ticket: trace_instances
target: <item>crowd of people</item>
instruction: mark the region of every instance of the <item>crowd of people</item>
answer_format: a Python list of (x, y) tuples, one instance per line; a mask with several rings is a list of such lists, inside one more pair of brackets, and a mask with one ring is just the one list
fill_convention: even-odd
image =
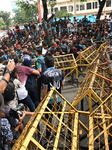
[[(61, 87), (64, 86), (64, 76), (61, 70), (56, 69), (54, 65), (54, 56), (68, 54), (73, 52), (75, 59), (79, 54), (79, 53), (95, 43), (102, 43), (106, 39), (111, 39), (112, 35), (111, 25), (108, 23), (108, 19), (106, 17), (104, 20), (92, 23), (85, 17), (79, 22), (74, 16), (74, 20), (72, 24), (70, 19), (65, 17), (64, 20), (60, 19), (59, 21), (54, 21), (50, 20), (47, 22), (43, 20), (42, 24), (35, 23), (31, 22), (29, 24), (25, 23), (24, 25), (24, 29), (20, 29), (20, 25), (16, 25), (14, 29), (7, 32), (8, 36), (1, 39), (0, 42), (0, 103), (0, 119), (1, 125), (0, 129), (1, 134), (0, 138), (1, 144), (1, 149), (8, 150), (9, 145), (13, 144), (16, 140), (15, 136), (15, 132), (22, 131), (24, 127), (23, 120), (26, 115), (32, 115), (37, 107), (41, 101), (46, 95), (50, 90), (53, 85), (61, 94)], [(18, 113), (17, 118), (12, 117), (14, 122), (15, 122), (14, 129), (11, 128), (12, 125), (8, 118), (11, 109), (15, 109), (21, 103), (22, 103), (29, 108), (29, 111), (23, 111), (23, 115), (21, 117)], [(48, 104), (50, 108), (51, 108), (55, 101), (51, 98)], [(57, 97), (57, 106), (61, 105), (61, 101), (60, 97)], [(10, 86), (11, 92), (8, 87), (10, 82), (14, 83)], [(8, 95), (7, 93), (8, 91), (13, 93)]]

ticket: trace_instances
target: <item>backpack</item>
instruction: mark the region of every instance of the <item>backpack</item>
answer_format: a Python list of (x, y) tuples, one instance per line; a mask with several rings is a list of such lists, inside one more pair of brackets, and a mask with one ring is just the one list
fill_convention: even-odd
[(15, 86), (12, 80), (10, 80), (3, 94), (2, 94), (4, 98), (5, 103), (6, 102), (10, 102), (9, 101), (14, 99), (15, 95)]
[(41, 74), (43, 74), (47, 69), (47, 67), (46, 67), (44, 58), (41, 59), (40, 57), (38, 60), (37, 58), (37, 62), (41, 63), (42, 65), (42, 70)]

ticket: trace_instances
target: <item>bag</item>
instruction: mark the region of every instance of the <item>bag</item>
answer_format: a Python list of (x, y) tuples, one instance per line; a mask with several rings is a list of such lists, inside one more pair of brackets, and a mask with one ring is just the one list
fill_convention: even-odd
[(3, 94), (2, 94), (4, 98), (5, 103), (6, 102), (10, 102), (9, 101), (14, 99), (15, 95), (15, 86), (12, 80), (10, 80)]
[(47, 69), (47, 67), (46, 67), (44, 58), (40, 59), (41, 58), (37, 59), (38, 62), (42, 64), (42, 70), (41, 74), (43, 74)]
[(29, 74), (25, 85), (26, 89), (31, 89), (35, 87), (36, 87), (36, 75), (31, 74), (30, 76)]

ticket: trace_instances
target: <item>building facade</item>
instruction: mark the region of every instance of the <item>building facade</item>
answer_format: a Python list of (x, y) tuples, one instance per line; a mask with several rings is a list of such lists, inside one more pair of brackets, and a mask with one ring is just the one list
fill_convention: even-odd
[[(74, 8), (77, 8), (75, 9), (76, 11), (76, 16), (82, 16), (86, 14), (87, 15), (91, 15), (91, 14), (95, 16), (95, 18), (98, 12), (99, 6), (98, 0), (88, 0), (85, 2), (80, 2), (80, 0), (76, 0), (75, 2), (75, 6), (74, 4), (74, 0), (57, 0), (57, 4), (54, 6), (53, 11), (54, 15), (58, 10), (62, 10), (66, 9), (68, 12), (73, 14), (74, 17)], [(108, 19), (110, 13), (112, 10), (112, 0), (107, 0), (102, 12), (101, 19), (104, 19), (104, 16), (107, 16)], [(51, 16), (51, 8), (49, 4), (48, 5), (48, 16)], [(41, 12), (43, 15), (43, 7), (41, 3)]]

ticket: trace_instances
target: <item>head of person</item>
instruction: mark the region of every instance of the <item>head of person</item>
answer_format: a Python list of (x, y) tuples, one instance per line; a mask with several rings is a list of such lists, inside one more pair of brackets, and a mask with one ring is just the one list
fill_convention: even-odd
[(19, 45), (16, 45), (16, 50), (19, 51), (21, 50), (21, 45), (17, 44)]
[(46, 49), (48, 48), (48, 46), (47, 42), (43, 41), (42, 44), (43, 48)]
[(51, 56), (46, 56), (45, 59), (45, 64), (47, 68), (54, 67), (54, 58)]
[(66, 44), (67, 42), (67, 41), (63, 39), (61, 42), (63, 43), (61, 44)]
[(4, 53), (3, 51), (0, 51), (0, 57), (5, 54)]
[(12, 55), (8, 57), (10, 58), (8, 59), (14, 59), (15, 64), (17, 64), (19, 61), (18, 57), (16, 55)]
[(36, 50), (36, 55), (38, 56), (42, 55), (42, 47), (37, 47)]
[(25, 66), (31, 66), (32, 64), (32, 58), (28, 55), (24, 55), (26, 56), (23, 56), (22, 60), (22, 64)]
[(5, 58), (4, 57), (0, 57), (0, 64), (5, 64)]
[(56, 42), (52, 42), (51, 47), (53, 48), (57, 48), (57, 43)]
[(10, 46), (9, 49), (9, 51), (11, 55), (15, 55), (16, 53), (14, 49), (14, 46)]
[(54, 56), (56, 52), (56, 48), (51, 48), (49, 52), (51, 56)]
[(28, 52), (27, 46), (24, 45), (22, 48), (23, 53), (24, 52)]

